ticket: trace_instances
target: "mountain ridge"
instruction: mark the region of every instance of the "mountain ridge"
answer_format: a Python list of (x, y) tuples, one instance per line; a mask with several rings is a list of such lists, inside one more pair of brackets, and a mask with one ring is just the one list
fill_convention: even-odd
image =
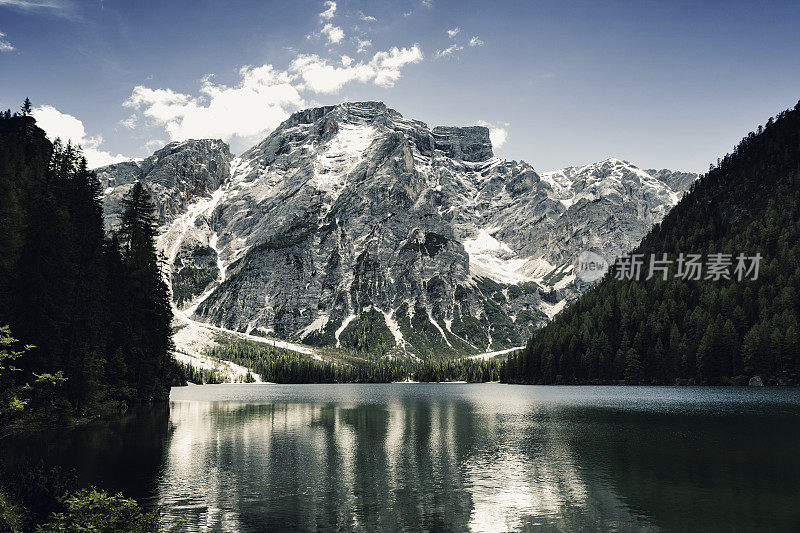
[[(487, 127), (429, 127), (423, 122), (408, 118), (378, 102), (356, 102), (303, 110), (294, 113), (266, 138), (236, 158), (221, 141), (188, 141), (168, 145), (152, 157), (150, 173), (160, 177), (154, 186), (163, 187), (165, 173), (177, 168), (172, 194), (178, 195), (164, 212), (160, 243), (171, 271), (173, 293), (178, 286), (183, 310), (196, 319), (232, 330), (342, 347), (370, 351), (396, 351), (417, 356), (495, 351), (516, 346), (583, 290), (570, 269), (579, 250), (592, 249), (615, 257), (633, 247), (643, 233), (677, 201), (677, 193), (664, 182), (621, 160), (608, 159), (597, 169), (570, 170), (568, 197), (552, 173), (538, 174), (530, 164), (494, 157)], [(113, 194), (123, 179), (114, 167), (97, 171)], [(212, 172), (200, 161), (209, 155), (230, 173)], [(202, 142), (216, 143), (214, 155)]]
[[(797, 296), (800, 286), (800, 163), (800, 102), (793, 109), (783, 111), (743, 139), (730, 154), (725, 155), (691, 189), (659, 225), (654, 226), (633, 251), (646, 259), (668, 257), (669, 269), (665, 277), (630, 279), (609, 275), (533, 336), (523, 352), (510, 358), (503, 371), (503, 380), (526, 383), (555, 383), (732, 384), (763, 383), (779, 385), (800, 383), (800, 308)], [(702, 268), (714, 257), (730, 264), (717, 279), (704, 270), (699, 278), (679, 275), (679, 258), (687, 254), (700, 254)], [(748, 272), (738, 276), (734, 273), (740, 258), (746, 259)]]

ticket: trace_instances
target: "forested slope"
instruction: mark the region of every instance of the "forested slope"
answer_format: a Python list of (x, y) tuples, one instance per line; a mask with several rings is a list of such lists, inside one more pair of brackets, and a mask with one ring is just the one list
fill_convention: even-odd
[(102, 405), (113, 406), (122, 401), (155, 401), (167, 399), (174, 369), (171, 357), (171, 314), (167, 288), (162, 279), (154, 244), (155, 232), (152, 203), (141, 186), (134, 187), (125, 201), (119, 232), (107, 236), (103, 228), (99, 182), (88, 168), (79, 148), (56, 141), (52, 144), (25, 110), (22, 114), (0, 113), (0, 326), (10, 326), (3, 333), (3, 349), (25, 353), (16, 359), (0, 360), (0, 430), (21, 417), (53, 418), (91, 415)]
[(769, 383), (797, 383), (800, 372), (800, 209), (800, 102), (743, 139), (733, 152), (717, 162), (660, 224), (655, 226), (633, 253), (644, 254), (646, 274), (650, 254), (667, 254), (673, 261), (680, 254), (726, 254), (750, 256), (761, 255), (758, 278), (705, 279), (693, 280), (677, 277), (674, 263), (665, 282), (659, 274), (648, 280), (617, 279), (610, 274), (532, 337), (523, 351), (509, 359), (501, 371), (504, 381), (532, 383), (631, 383), (660, 384), (691, 383), (706, 384), (739, 383), (756, 374)]

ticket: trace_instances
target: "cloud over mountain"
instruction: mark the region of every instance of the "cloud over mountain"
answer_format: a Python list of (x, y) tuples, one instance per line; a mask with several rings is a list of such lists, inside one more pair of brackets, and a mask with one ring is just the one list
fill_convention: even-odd
[(401, 77), (403, 67), (423, 60), (422, 49), (416, 44), (408, 47), (395, 47), (375, 53), (369, 60), (355, 61), (348, 56), (342, 56), (340, 62), (334, 63), (316, 54), (298, 54), (285, 71), (279, 70), (270, 64), (254, 67), (242, 67), (239, 71), (240, 82), (231, 86), (215, 83), (212, 76), (206, 76), (196, 96), (168, 89), (155, 89), (142, 85), (136, 86), (123, 105), (135, 111), (134, 116), (124, 120), (127, 126), (137, 126), (137, 112), (152, 124), (163, 127), (172, 141), (193, 138), (221, 138), (228, 141), (237, 137), (253, 143), (273, 129), (293, 111), (303, 106), (305, 102), (304, 94), (334, 94), (347, 84), (355, 82), (370, 83), (380, 87), (392, 87)]
[(115, 155), (108, 151), (100, 148), (103, 142), (102, 136), (88, 136), (82, 121), (71, 115), (60, 111), (51, 105), (42, 105), (34, 109), (32, 113), (38, 124), (46, 133), (51, 140), (60, 139), (65, 143), (70, 142), (75, 145), (80, 145), (87, 160), (89, 167), (93, 168), (132, 159), (119, 153)]

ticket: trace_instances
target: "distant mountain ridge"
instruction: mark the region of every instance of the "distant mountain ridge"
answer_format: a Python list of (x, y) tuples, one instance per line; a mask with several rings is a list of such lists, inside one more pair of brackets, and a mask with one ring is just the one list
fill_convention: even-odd
[[(616, 279), (610, 275), (583, 295), (543, 329), (537, 331), (522, 353), (510, 358), (504, 369), (505, 381), (529, 383), (597, 383), (688, 384), (800, 384), (800, 178), (800, 101), (793, 109), (782, 112), (742, 140), (736, 148), (699, 180), (658, 226), (652, 228), (633, 252), (646, 258), (667, 256), (672, 262), (666, 280), (658, 275), (649, 280)], [(711, 257), (718, 257), (724, 274), (715, 279), (702, 270), (700, 280), (678, 276), (678, 259), (681, 254), (699, 254), (706, 265)], [(750, 270), (756, 257), (758, 268), (747, 275), (735, 275), (741, 254)]]
[(136, 179), (142, 180), (160, 204), (161, 228), (160, 244), (172, 273), (172, 288), (183, 314), (227, 329), (361, 351), (404, 354), (417, 357), (494, 351), (517, 346), (586, 287), (576, 282), (571, 267), (580, 250), (591, 249), (611, 259), (633, 248), (652, 225), (660, 221), (687, 187), (692, 175), (667, 171), (649, 172), (617, 159), (540, 174), (527, 163), (495, 158), (487, 127), (434, 127), (403, 116), (379, 102), (356, 102), (297, 111), (263, 141), (236, 158), (222, 141), (205, 140), (171, 143), (143, 162), (106, 166), (97, 172), (104, 184), (107, 224), (113, 224), (115, 199)]

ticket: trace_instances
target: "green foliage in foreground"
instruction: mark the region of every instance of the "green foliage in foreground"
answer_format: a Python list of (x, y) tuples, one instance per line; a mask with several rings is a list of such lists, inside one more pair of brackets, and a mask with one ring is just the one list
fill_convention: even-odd
[(77, 489), (77, 480), (74, 470), (66, 471), (60, 467), (48, 468), (42, 462), (22, 464), (10, 471), (6, 470), (5, 464), (0, 477), (0, 531), (31, 531), (39, 524), (46, 522), (53, 513), (63, 511), (63, 496)]
[(0, 440), (10, 433), (10, 425), (19, 418), (32, 399), (37, 396), (49, 396), (57, 393), (60, 386), (67, 380), (60, 371), (53, 374), (47, 373), (38, 374), (33, 373), (29, 382), (22, 382), (14, 377), (16, 373), (21, 373), (22, 369), (14, 365), (34, 346), (26, 345), (20, 346), (18, 340), (12, 337), (8, 326), (0, 326)]
[(0, 531), (22, 531), (25, 521), (24, 509), (17, 503), (12, 500), (4, 491), (0, 490)]
[(111, 495), (103, 491), (92, 488), (78, 491), (65, 498), (63, 504), (65, 508), (64, 512), (54, 513), (49, 521), (36, 529), (37, 533), (79, 532), (116, 533), (157, 533), (165, 530), (160, 526), (159, 511), (144, 512), (134, 500), (125, 498), (121, 494)]
[(210, 349), (209, 355), (234, 362), (251, 369), (260, 375), (262, 380), (277, 383), (385, 383), (408, 380), (431, 382), (449, 381), (487, 382), (499, 380), (500, 363), (495, 359), (484, 360), (462, 359), (416, 361), (408, 359), (388, 358), (373, 360), (351, 358), (344, 362), (339, 362), (328, 359), (321, 360), (302, 354), (260, 343), (242, 340), (232, 340)]
[(160, 510), (144, 511), (135, 500), (126, 498), (121, 494), (112, 495), (102, 490), (94, 488), (78, 490), (75, 471), (66, 471), (58, 467), (50, 469), (41, 464), (34, 466), (28, 465), (15, 473), (3, 472), (3, 478), (10, 478), (14, 482), (6, 487), (0, 487), (0, 531), (50, 533), (58, 532), (129, 533), (153, 533), (179, 530), (180, 524), (167, 528), (161, 524)]
[(792, 110), (783, 112), (756, 133), (751, 132), (735, 149), (706, 174), (647, 236), (633, 253), (674, 258), (680, 253), (709, 255), (719, 253), (762, 257), (758, 279), (683, 280), (675, 277), (674, 268), (665, 282), (658, 274), (650, 280), (617, 280), (609, 276), (562, 312), (549, 325), (534, 334), (523, 353), (508, 358), (503, 370), (504, 381), (527, 383), (625, 383), (665, 384), (686, 383), (709, 384), (742, 383), (756, 373), (770, 383), (800, 383), (800, 103)]

